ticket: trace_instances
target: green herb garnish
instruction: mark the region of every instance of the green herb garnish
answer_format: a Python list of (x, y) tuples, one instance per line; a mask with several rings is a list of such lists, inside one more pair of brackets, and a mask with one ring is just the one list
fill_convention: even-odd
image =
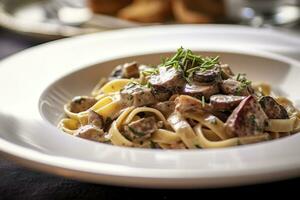
[(129, 126), (128, 125), (129, 130), (135, 134), (136, 135), (141, 137), (145, 136), (145, 133), (144, 132), (140, 132), (133, 128)]
[(148, 82), (144, 85), (148, 88), (152, 88), (152, 84), (149, 82)]
[(236, 80), (239, 81), (241, 75), (242, 74), (238, 73)]
[(157, 148), (156, 147), (155, 143), (152, 141), (150, 141), (150, 147), (153, 149)]
[(201, 98), (202, 107), (205, 107), (205, 97), (203, 95)]
[(255, 119), (256, 119), (255, 115), (251, 115), (250, 118), (250, 123), (254, 126), (256, 126), (256, 122)]
[(178, 71), (180, 71), (187, 82), (191, 82), (191, 78), (196, 71), (200, 71), (203, 72), (207, 70), (212, 69), (215, 65), (219, 63), (219, 56), (213, 57), (204, 57), (194, 54), (191, 50), (187, 49), (185, 49), (181, 47), (177, 51), (177, 52), (173, 57), (164, 59), (162, 64), (160, 65), (169, 68), (174, 68)]
[(159, 72), (158, 68), (153, 68), (155, 67), (142, 71), (143, 75), (147, 76), (151, 75), (155, 75), (159, 73)]
[(250, 85), (251, 85), (252, 82), (251, 81), (246, 79), (246, 74), (243, 74), (239, 73), (236, 78), (236, 80), (240, 82), (240, 84), (236, 91), (237, 96), (238, 95), (246, 88)]

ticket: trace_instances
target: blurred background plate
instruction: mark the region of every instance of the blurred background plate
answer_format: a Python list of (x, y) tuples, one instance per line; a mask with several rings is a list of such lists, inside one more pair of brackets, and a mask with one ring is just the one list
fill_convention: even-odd
[(15, 32), (35, 38), (46, 40), (51, 40), (59, 38), (109, 30), (157, 24), (206, 24), (210, 23), (227, 24), (245, 24), (256, 27), (275, 27), (294, 28), (298, 26), (300, 17), (300, 12), (299, 1), (295, 0), (270, 0), (266, 1), (254, 0), (216, 0), (212, 1), (206, 0), (134, 0), (30, 0), (0, 0), (0, 26), (4, 27)]
[(138, 26), (138, 24), (106, 15), (96, 14), (98, 15), (93, 14), (87, 6), (85, 1), (81, 0), (0, 0), (0, 25), (12, 31), (36, 38), (46, 40), (50, 40), (84, 34), (120, 28), (125, 28)]

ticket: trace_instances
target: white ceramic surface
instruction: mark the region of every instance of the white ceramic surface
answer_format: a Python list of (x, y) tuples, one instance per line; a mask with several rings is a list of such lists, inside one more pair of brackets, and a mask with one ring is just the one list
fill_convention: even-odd
[(133, 59), (148, 63), (157, 63), (160, 57), (157, 53), (172, 52), (180, 46), (204, 53), (221, 55), (223, 61), (231, 64), (236, 70), (248, 73), (250, 79), (268, 81), (276, 87), (276, 91), (285, 95), (298, 103), (300, 96), (298, 88), (300, 81), (297, 76), (300, 72), (300, 63), (289, 58), (262, 51), (266, 50), (296, 57), (299, 53), (300, 40), (296, 37), (288, 36), (274, 31), (230, 26), (178, 26), (152, 27), (115, 31), (62, 40), (42, 45), (25, 51), (0, 62), (0, 89), (2, 96), (0, 100), (0, 150), (5, 156), (29, 167), (72, 178), (93, 182), (127, 186), (165, 188), (181, 188), (216, 187), (256, 183), (282, 179), (300, 175), (300, 145), (300, 134), (270, 142), (224, 149), (177, 151), (167, 151), (124, 148), (92, 142), (64, 134), (53, 126), (62, 113), (61, 106), (73, 95), (86, 93), (100, 77), (108, 73), (114, 65), (120, 62)]

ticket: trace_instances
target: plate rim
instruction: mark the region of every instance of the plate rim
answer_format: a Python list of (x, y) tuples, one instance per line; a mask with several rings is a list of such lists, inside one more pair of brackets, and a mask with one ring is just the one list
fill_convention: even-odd
[[(289, 58), (285, 56), (278, 55), (273, 53), (261, 51), (262, 50), (254, 50), (257, 52), (255, 53), (260, 52), (265, 55), (270, 55), (274, 56), (272, 59), (275, 57), (282, 61), (281, 59), (284, 59), (284, 62), (292, 63), (295, 64), (295, 63), (300, 66), (300, 62), (297, 61), (291, 58)], [(11, 145), (11, 148), (19, 151), (23, 151), (25, 149), (18, 149), (20, 148), (24, 148), (19, 146), (20, 147), (12, 146), (16, 144), (10, 144), (4, 143), (8, 141), (4, 141), (0, 136), (0, 150), (6, 153), (10, 153), (6, 151), (4, 151), (5, 149), (4, 147), (8, 145)], [(26, 50), (25, 54), (30, 54), (31, 50), (32, 51), (34, 50), (32, 49), (39, 50), (39, 48), (46, 48), (48, 47), (46, 46), (50, 44), (45, 44), (35, 48)], [(81, 39), (88, 36), (79, 36), (79, 39), (78, 37), (69, 39), (66, 39), (71, 41)], [(295, 165), (298, 170), (300, 166), (300, 165), (299, 161), (297, 161)], [(28, 152), (28, 155), (37, 155), (35, 154), (31, 154), (32, 152), (25, 151), (23, 152)], [(54, 42), (50, 42), (56, 44), (62, 42), (60, 41), (56, 41)], [(2, 61), (1, 60), (1, 64), (5, 63), (6, 59)], [(14, 59), (14, 56), (11, 57), (7, 59)], [(66, 75), (71, 73), (75, 71), (73, 71), (68, 73), (64, 75)], [(11, 154), (9, 155), (17, 155), (10, 152)], [(75, 70), (79, 70), (83, 68), (77, 68), (79, 69), (75, 69)], [(182, 177), (180, 178), (186, 179), (186, 177)], [(71, 168), (67, 168), (65, 169), (69, 169), (73, 170)], [(49, 162), (48, 164), (44, 163), (44, 164), (49, 165)], [(15, 55), (17, 56), (21, 54), (19, 54)], [(42, 155), (38, 155), (38, 157), (40, 156)], [(22, 54), (23, 53), (25, 52), (20, 53)], [(1, 67), (3, 67), (2, 64)], [(99, 34), (98, 32), (97, 35)], [(39, 153), (41, 152), (36, 152)], [(87, 173), (89, 172), (88, 170)]]

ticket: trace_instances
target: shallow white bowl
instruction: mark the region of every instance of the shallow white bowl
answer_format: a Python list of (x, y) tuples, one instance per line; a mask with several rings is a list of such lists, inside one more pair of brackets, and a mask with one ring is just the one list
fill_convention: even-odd
[[(140, 187), (173, 188), (217, 187), (263, 182), (296, 176), (300, 174), (300, 145), (300, 134), (264, 143), (222, 149), (178, 151), (174, 150), (163, 151), (159, 150), (126, 148), (92, 142), (71, 136), (63, 133), (55, 127), (63, 112), (62, 107), (69, 99), (76, 95), (88, 94), (100, 77), (107, 75), (112, 69), (117, 64), (134, 60), (147, 64), (155, 64), (159, 62), (161, 55), (165, 55), (175, 51), (180, 45), (206, 55), (220, 55), (223, 62), (231, 65), (234, 71), (247, 73), (250, 79), (257, 81), (264, 81), (273, 85), (277, 93), (284, 95), (296, 102), (300, 99), (298, 87), (300, 80), (296, 78), (300, 71), (300, 63), (289, 58), (261, 51), (257, 48), (249, 49), (242, 45), (233, 47), (213, 45), (200, 46), (204, 37), (192, 37), (196, 34), (204, 36), (209, 28), (213, 31), (207, 35), (222, 32), (222, 28), (205, 26), (203, 31), (203, 26), (172, 26), (170, 27), (152, 27), (97, 34), (54, 42), (24, 52), (2, 62), (0, 69), (0, 89), (5, 98), (0, 99), (1, 108), (0, 113), (0, 149), (4, 155), (24, 165), (40, 170), (76, 179), (109, 184)], [(231, 28), (233, 33), (244, 28), (238, 27)], [(228, 33), (229, 27), (223, 27), (223, 31)], [(254, 30), (246, 28), (250, 32)], [(211, 42), (216, 38), (212, 37)]]

